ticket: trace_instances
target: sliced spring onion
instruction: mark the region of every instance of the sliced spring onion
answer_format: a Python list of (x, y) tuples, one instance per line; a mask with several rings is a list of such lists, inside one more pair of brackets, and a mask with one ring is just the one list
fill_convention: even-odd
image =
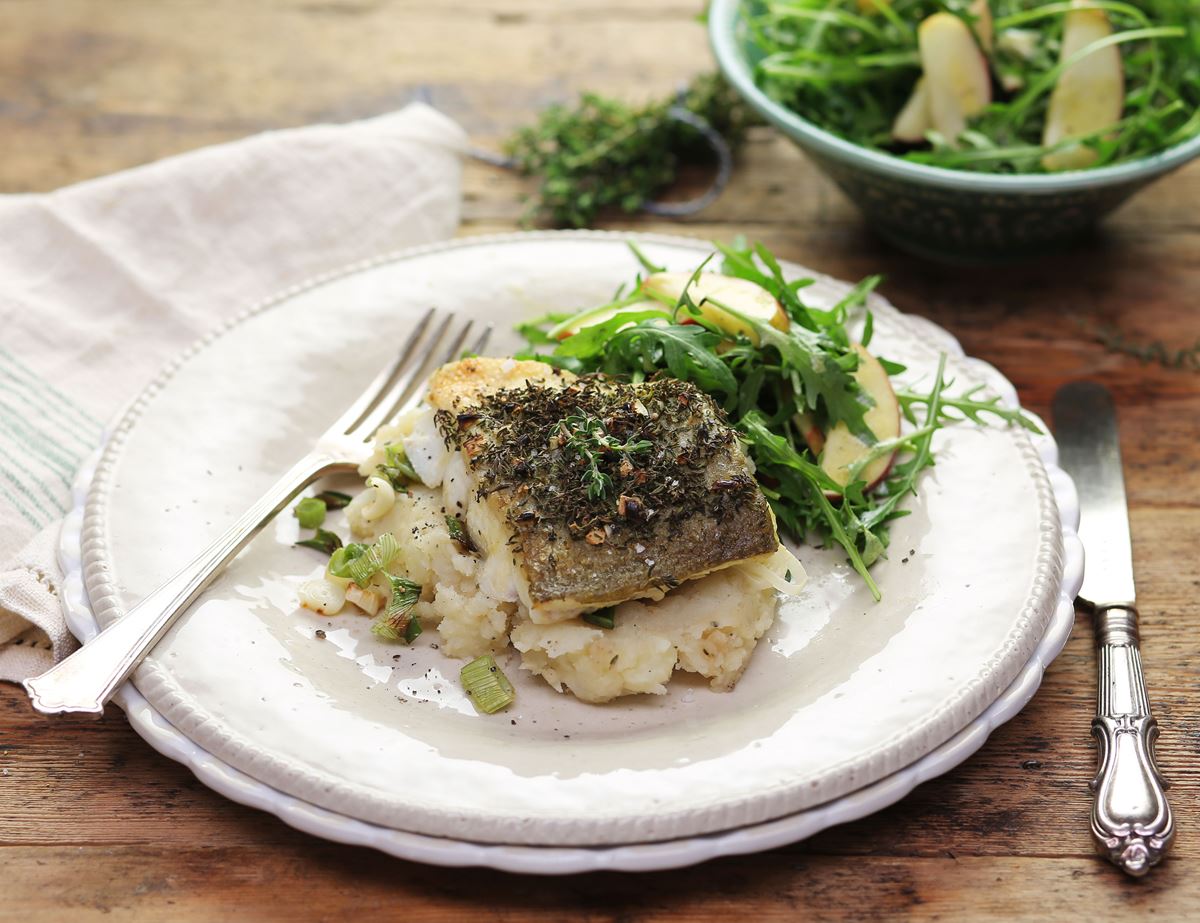
[(422, 586), (413, 581), (403, 577), (399, 577), (388, 575), (392, 590), (392, 596), (386, 614), (395, 615), (410, 610), (419, 600), (422, 590)]
[(385, 447), (386, 462), (376, 467), (378, 472), (392, 484), (393, 488), (399, 491), (406, 491), (408, 483), (421, 481), (408, 459), (402, 445), (392, 444)]
[(325, 504), (328, 510), (334, 510), (341, 509), (348, 505), (352, 499), (350, 495), (340, 491), (328, 490), (320, 492), (316, 495), (316, 499), (322, 500)]
[(612, 630), (615, 626), (615, 607), (608, 607), (587, 613), (582, 616), (583, 621), (600, 628)]
[(422, 586), (406, 578), (387, 575), (391, 586), (391, 598), (386, 609), (372, 624), (372, 632), (377, 636), (390, 641), (403, 641), (409, 644), (422, 633), (422, 627), (417, 617), (411, 615), (411, 611), (420, 598)]
[(510, 705), (515, 699), (515, 692), (509, 680), (496, 664), (491, 654), (476, 658), (461, 669), (460, 681), (478, 709), (486, 714), (492, 714)]
[(475, 552), (476, 548), (461, 521), (455, 516), (447, 514), (445, 520), (450, 537), (455, 542), (467, 553)]
[(316, 534), (312, 538), (297, 542), (295, 546), (311, 548), (332, 556), (337, 550), (342, 548), (342, 541), (337, 534), (317, 527)]
[(368, 546), (358, 543), (351, 543), (347, 545), (338, 547), (331, 555), (328, 567), (329, 574), (346, 579), (350, 579), (347, 570), (348, 564), (363, 554)]
[(401, 548), (392, 533), (385, 533), (371, 546), (359, 543), (352, 543), (334, 552), (329, 563), (329, 571), (333, 576), (351, 579), (361, 587), (365, 587), (374, 575), (385, 568), (398, 553)]
[(321, 526), (325, 520), (327, 508), (325, 501), (315, 497), (307, 497), (300, 500), (294, 509), (294, 514), (302, 528), (315, 529)]

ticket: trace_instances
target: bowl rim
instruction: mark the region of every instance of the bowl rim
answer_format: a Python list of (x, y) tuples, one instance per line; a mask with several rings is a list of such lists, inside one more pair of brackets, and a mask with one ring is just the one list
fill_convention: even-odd
[(736, 32), (743, 0), (711, 0), (707, 16), (709, 40), (718, 65), (725, 77), (746, 101), (766, 119), (803, 146), (840, 161), (845, 161), (871, 172), (924, 185), (978, 192), (1051, 194), (1100, 188), (1150, 179), (1181, 166), (1200, 154), (1200, 135), (1138, 160), (1109, 166), (1051, 174), (1001, 174), (956, 170), (916, 163), (860, 146), (819, 127), (766, 95), (755, 83), (749, 64), (741, 53)]

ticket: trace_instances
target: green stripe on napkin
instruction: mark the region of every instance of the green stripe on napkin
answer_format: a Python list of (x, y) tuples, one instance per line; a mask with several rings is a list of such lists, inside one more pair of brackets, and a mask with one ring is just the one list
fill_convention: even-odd
[(22, 519), (39, 530), (69, 509), (71, 480), (83, 457), (99, 441), (103, 425), (5, 348), (0, 346), (0, 495)]

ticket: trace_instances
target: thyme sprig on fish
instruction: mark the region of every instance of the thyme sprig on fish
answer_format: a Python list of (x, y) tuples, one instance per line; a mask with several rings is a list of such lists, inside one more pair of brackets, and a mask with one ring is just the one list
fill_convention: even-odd
[(620, 453), (621, 465), (633, 471), (632, 456), (644, 453), (654, 445), (650, 440), (629, 438), (625, 442), (621, 442), (608, 432), (603, 420), (586, 413), (575, 413), (561, 420), (555, 427), (553, 437), (560, 447), (576, 454), (584, 465), (582, 477), (588, 499), (595, 500), (611, 495), (613, 485), (612, 477), (601, 469), (600, 462), (603, 456), (610, 453)]

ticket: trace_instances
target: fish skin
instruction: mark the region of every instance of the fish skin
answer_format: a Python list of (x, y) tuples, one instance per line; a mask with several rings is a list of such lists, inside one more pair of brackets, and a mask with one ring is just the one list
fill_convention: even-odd
[[(692, 386), (677, 382), (647, 382), (640, 385), (591, 384), (585, 379), (577, 387), (629, 388), (630, 396), (653, 396), (666, 387), (688, 394), (687, 410), (671, 416), (657, 433), (656, 445), (672, 454), (688, 450), (696, 430), (703, 425), (725, 439), (704, 466), (703, 483), (716, 510), (660, 510), (657, 522), (634, 539), (592, 544), (572, 533), (567, 524), (538, 516), (541, 506), (536, 485), (523, 497), (506, 488), (488, 494), (483, 501), (489, 512), (505, 518), (521, 550), (513, 558), (525, 575), (531, 618), (535, 621), (551, 621), (636, 598), (659, 598), (676, 585), (727, 566), (773, 554), (779, 546), (773, 514), (753, 480), (750, 465), (735, 435), (712, 400)], [(542, 363), (479, 357), (444, 366), (431, 378), (429, 401), (437, 409), (461, 414), (484, 401), (488, 395), (529, 385), (559, 389), (575, 384), (577, 377)], [(471, 470), (479, 451), (469, 448), (463, 453)], [(732, 484), (728, 497), (718, 496), (720, 485)], [(532, 511), (534, 519), (519, 516)]]

